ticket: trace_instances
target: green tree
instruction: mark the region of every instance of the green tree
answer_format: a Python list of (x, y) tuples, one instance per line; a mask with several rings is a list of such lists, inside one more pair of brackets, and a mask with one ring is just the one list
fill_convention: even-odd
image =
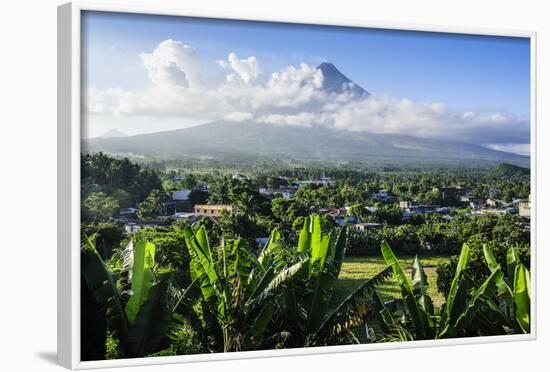
[(119, 202), (114, 198), (109, 196), (103, 192), (92, 192), (84, 201), (81, 209), (82, 211), (82, 216), (83, 220), (107, 220), (113, 217), (118, 211), (120, 207)]
[(138, 214), (140, 218), (145, 219), (149, 219), (157, 216), (163, 207), (162, 196), (160, 190), (153, 190), (145, 200), (139, 204), (139, 210)]

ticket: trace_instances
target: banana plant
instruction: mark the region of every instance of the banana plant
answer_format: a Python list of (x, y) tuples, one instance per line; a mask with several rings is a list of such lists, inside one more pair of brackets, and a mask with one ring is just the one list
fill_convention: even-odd
[[(384, 327), (394, 334), (398, 334), (400, 340), (419, 339), (431, 339), (480, 335), (497, 335), (506, 333), (506, 326), (498, 304), (498, 291), (502, 286), (503, 274), (497, 267), (479, 287), (466, 275), (465, 270), (467, 266), (470, 248), (465, 243), (462, 248), (457, 266), (446, 301), (438, 314), (435, 310), (431, 299), (427, 293), (427, 285), (426, 275), (418, 256), (413, 262), (412, 267), (411, 282), (406, 276), (397, 258), (387, 243), (382, 242), (382, 254), (388, 265), (392, 265), (398, 282), (401, 288), (402, 302), (396, 302), (399, 311), (390, 311), (377, 295), (379, 307), (378, 317)], [(399, 313), (403, 315), (404, 321), (400, 321), (393, 313)], [(519, 274), (525, 278), (525, 274)]]
[(169, 288), (172, 274), (170, 268), (159, 269), (155, 267), (154, 256), (155, 249), (154, 245), (145, 241), (141, 241), (134, 245), (130, 244), (132, 263), (131, 275), (129, 279), (132, 291), (128, 301), (124, 304), (123, 296), (117, 285), (117, 280), (96, 250), (93, 237), (84, 237), (82, 249), (82, 273), (87, 289), (94, 294), (96, 301), (104, 307), (109, 315), (110, 329), (116, 333), (127, 357), (141, 357), (157, 351), (161, 342), (165, 337), (171, 321), (172, 312), (168, 305), (170, 294)]
[(522, 264), (515, 248), (511, 247), (507, 252), (507, 274), (506, 276), (488, 246), (484, 244), (483, 248), (484, 256), (491, 273), (497, 273), (498, 277), (497, 283), (499, 303), (498, 310), (506, 320), (508, 326), (517, 332), (530, 333), (530, 305), (531, 301), (530, 278), (529, 270)]
[[(222, 241), (221, 247), (217, 251), (221, 257), (217, 257), (210, 245), (207, 232), (203, 225), (194, 231), (189, 227), (185, 229), (185, 242), (191, 258), (190, 265), (191, 278), (198, 283), (200, 290), (194, 298), (187, 298), (182, 304), (185, 312), (194, 312), (197, 319), (201, 319), (199, 332), (202, 336), (209, 351), (237, 351), (257, 348), (265, 342), (270, 335), (266, 332), (276, 307), (275, 299), (287, 282), (300, 273), (305, 264), (305, 260), (299, 260), (293, 264), (280, 270), (276, 269), (277, 263), (267, 259), (267, 253), (256, 258), (245, 241), (237, 240)], [(273, 239), (265, 249), (273, 249)]]
[[(280, 327), (286, 329), (293, 335), (290, 346), (310, 346), (336, 343), (340, 337), (350, 336), (354, 339), (353, 331), (360, 326), (364, 326), (368, 308), (376, 285), (381, 283), (391, 275), (392, 270), (390, 266), (371, 279), (366, 281), (340, 303), (332, 304), (332, 298), (340, 272), (347, 245), (347, 228), (343, 227), (334, 233), (323, 234), (319, 216), (315, 215), (306, 218), (300, 232), (295, 257), (306, 260), (305, 268), (300, 275), (292, 280), (286, 287), (284, 293), (284, 301), (281, 301), (282, 311), (286, 316), (281, 319)], [(275, 229), (265, 250), (274, 254), (281, 250), (280, 235)], [(262, 252), (262, 258), (267, 253)]]

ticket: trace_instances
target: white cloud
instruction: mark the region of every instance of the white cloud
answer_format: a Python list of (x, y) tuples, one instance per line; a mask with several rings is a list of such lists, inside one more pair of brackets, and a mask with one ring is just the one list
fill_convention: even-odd
[(143, 53), (139, 56), (147, 72), (149, 78), (154, 84), (161, 85), (168, 85), (183, 88), (187, 88), (191, 85), (200, 85), (201, 81), (202, 68), (200, 59), (196, 52), (191, 46), (184, 44), (180, 41), (169, 39), (160, 43), (152, 53)]
[(530, 148), (530, 144), (505, 143), (503, 144), (488, 144), (487, 147), (492, 149), (495, 150), (516, 153), (522, 155), (530, 155), (531, 150)]
[(250, 113), (246, 112), (233, 112), (224, 116), (223, 119), (229, 121), (236, 122), (240, 122), (252, 119), (253, 117), (254, 116)]
[[(285, 125), (309, 127), (318, 125), (344, 130), (380, 133), (391, 133), (480, 144), (516, 144), (529, 142), (529, 120), (506, 112), (492, 112), (456, 111), (436, 102), (415, 102), (411, 100), (375, 95), (368, 98), (357, 98), (346, 92), (339, 94), (329, 93), (322, 89), (324, 80), (322, 72), (313, 66), (306, 64), (291, 66), (269, 74), (262, 74), (259, 62), (255, 56), (240, 58), (234, 53), (230, 53), (227, 59), (213, 63), (202, 60), (194, 48), (179, 41), (165, 39), (150, 53), (142, 53), (140, 57), (151, 84), (147, 89), (136, 91), (117, 89), (98, 90), (91, 87), (85, 91), (84, 106), (89, 114), (98, 115), (168, 117), (199, 121), (223, 119), (231, 121), (255, 120), (266, 125)], [(221, 72), (219, 79), (213, 81), (204, 67), (210, 65)]]
[(251, 56), (245, 59), (239, 59), (235, 53), (230, 53), (227, 61), (223, 60), (217, 62), (221, 67), (226, 69), (230, 69), (236, 73), (227, 74), (226, 80), (229, 82), (233, 82), (238, 79), (242, 80), (245, 83), (249, 83), (257, 79), (260, 74), (260, 71), (257, 60), (255, 56)]

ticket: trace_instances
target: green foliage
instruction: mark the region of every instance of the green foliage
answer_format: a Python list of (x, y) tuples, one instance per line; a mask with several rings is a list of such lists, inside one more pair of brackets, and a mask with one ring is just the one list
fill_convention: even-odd
[(95, 236), (95, 242), (96, 248), (101, 255), (103, 259), (110, 259), (113, 249), (120, 246), (120, 244), (124, 237), (124, 230), (122, 225), (114, 221), (95, 221), (87, 223), (81, 223), (81, 231), (84, 236)]
[(520, 277), (506, 278), (501, 268), (488, 246), (484, 246), (484, 257), (491, 274), (480, 284), (475, 283), (466, 273), (471, 250), (466, 243), (461, 250), (445, 303), (439, 312), (436, 312), (427, 293), (427, 280), (420, 261), (415, 259), (412, 272), (412, 285), (407, 279), (389, 245), (382, 244), (382, 253), (388, 264), (392, 265), (402, 290), (402, 302), (397, 303), (397, 310), (390, 310), (386, 304), (379, 300), (379, 311), (377, 315), (383, 331), (400, 340), (499, 335), (510, 333), (527, 333), (530, 329), (530, 289), (529, 272), (520, 261), (513, 247), (508, 250), (508, 270)]
[(132, 240), (135, 244), (140, 241), (148, 241), (155, 245), (155, 260), (159, 267), (171, 267), (174, 273), (173, 282), (180, 288), (186, 288), (191, 282), (189, 271), (189, 262), (190, 258), (187, 250), (183, 248), (185, 244), (185, 236), (184, 229), (187, 225), (177, 226), (169, 228), (145, 228), (132, 235)]
[[(146, 242), (140, 242), (136, 245), (136, 249), (130, 249), (131, 268), (132, 275), (130, 279), (132, 291), (130, 298), (125, 304), (113, 274), (109, 270), (95, 248), (93, 237), (84, 239), (83, 246), (82, 268), (83, 284), (88, 292), (93, 293), (97, 302), (108, 309), (109, 319), (108, 329), (112, 332), (109, 337), (118, 339), (123, 353), (126, 357), (140, 357), (159, 350), (162, 341), (166, 336), (171, 320), (170, 296), (171, 269), (158, 269), (153, 275), (154, 259), (154, 245)], [(104, 333), (104, 344), (108, 333)]]
[(153, 170), (147, 169), (124, 158), (120, 159), (114, 158), (102, 153), (95, 154), (81, 154), (81, 183), (82, 217), (83, 221), (105, 219), (112, 217), (120, 207), (128, 207), (135, 206), (149, 195), (152, 190), (161, 189), (161, 182), (157, 173)]
[(151, 219), (155, 217), (161, 213), (163, 207), (161, 191), (157, 190), (152, 190), (145, 200), (138, 205), (139, 209), (138, 216), (143, 219)]
[[(466, 241), (470, 249), (468, 264), (465, 271), (469, 277), (476, 282), (480, 283), (487, 279), (492, 272), (487, 265), (484, 253), (484, 246), (486, 246), (492, 251), (497, 262), (502, 267), (506, 267), (507, 253), (510, 247), (514, 247), (522, 262), (524, 262), (528, 268), (530, 264), (530, 249), (528, 245), (515, 245), (503, 243), (502, 241), (484, 239), (481, 234), (476, 234)], [(457, 255), (449, 258), (449, 262), (440, 263), (437, 268), (438, 279), (437, 279), (438, 290), (446, 296), (449, 291), (454, 270), (456, 269), (458, 259)]]
[(114, 198), (109, 196), (103, 192), (93, 192), (82, 202), (81, 212), (83, 220), (107, 220), (114, 216), (118, 211), (120, 207), (118, 201)]

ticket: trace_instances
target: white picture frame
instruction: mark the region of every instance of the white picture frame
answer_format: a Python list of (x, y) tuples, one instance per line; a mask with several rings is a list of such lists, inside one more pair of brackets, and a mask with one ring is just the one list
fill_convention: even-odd
[(536, 155), (537, 151), (536, 124), (536, 32), (431, 26), (422, 25), (372, 22), (365, 20), (345, 20), (310, 18), (306, 16), (284, 17), (272, 17), (268, 15), (247, 13), (229, 14), (221, 12), (161, 8), (154, 6), (133, 6), (113, 1), (108, 4), (76, 1), (59, 6), (58, 11), (58, 262), (58, 361), (60, 365), (72, 369), (81, 369), (210, 361), (333, 353), (470, 344), (533, 340), (537, 338), (537, 326), (536, 297), (532, 297), (532, 329), (531, 334), (406, 342), (318, 347), (295, 349), (256, 351), (131, 359), (110, 360), (81, 362), (80, 357), (80, 174), (81, 114), (81, 57), (80, 20), (82, 11), (96, 11), (213, 18), (257, 21), (375, 28), (384, 29), (518, 37), (529, 38), (531, 49), (531, 95), (530, 99), (531, 131), (531, 206), (532, 293), (536, 293), (537, 283), (537, 249), (536, 245), (537, 225)]

